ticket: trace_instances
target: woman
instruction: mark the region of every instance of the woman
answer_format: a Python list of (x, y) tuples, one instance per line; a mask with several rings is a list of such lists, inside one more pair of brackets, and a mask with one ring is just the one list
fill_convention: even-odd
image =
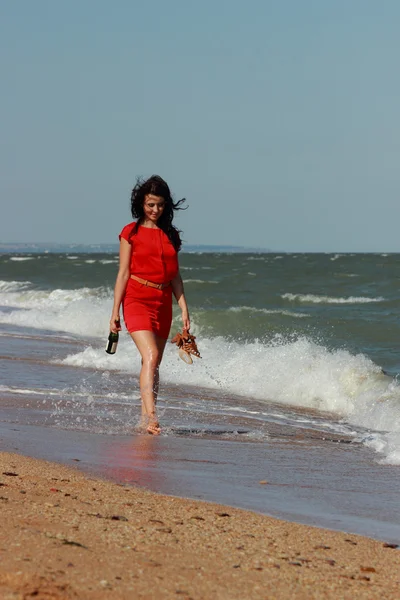
[(131, 210), (134, 221), (123, 228), (120, 235), (120, 263), (114, 291), (114, 304), (110, 322), (110, 330), (114, 332), (121, 330), (120, 323), (120, 307), (122, 303), (125, 324), (142, 357), (142, 366), (140, 374), (140, 387), (142, 406), (142, 422), (150, 434), (157, 435), (161, 432), (156, 413), (156, 405), (159, 382), (159, 369), (172, 321), (172, 295), (173, 293), (182, 312), (183, 328), (189, 330), (190, 326), (189, 314), (179, 269), (177, 254), (181, 247), (179, 232), (172, 224), (174, 211), (180, 209), (184, 199), (174, 203), (168, 185), (161, 177), (154, 175), (145, 181), (138, 179), (131, 196)]

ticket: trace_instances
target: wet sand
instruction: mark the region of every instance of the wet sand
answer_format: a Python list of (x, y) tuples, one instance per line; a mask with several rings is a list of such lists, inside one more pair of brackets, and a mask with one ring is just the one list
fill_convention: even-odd
[[(9, 416), (4, 409), (0, 410), (0, 450), (11, 452), (72, 466), (77, 466), (90, 475), (125, 484), (141, 487), (157, 493), (219, 503), (254, 511), (278, 518), (319, 527), (350, 532), (388, 542), (400, 544), (400, 527), (398, 467), (377, 464), (375, 454), (363, 446), (307, 437), (289, 429), (272, 438), (273, 429), (270, 425), (271, 439), (258, 443), (223, 440), (219, 434), (220, 428), (210, 429), (209, 434), (199, 437), (182, 429), (156, 437), (134, 433), (130, 435), (108, 435), (70, 429), (66, 430), (36, 425), (25, 425), (20, 422), (27, 412), (26, 407), (19, 413), (13, 408)], [(267, 480), (269, 485), (260, 485), (259, 480)]]
[(215, 504), (172, 497), (91, 477), (72, 468), (9, 453), (0, 453), (0, 496), (2, 532), (0, 547), (0, 597), (6, 599), (36, 598), (42, 600), (51, 598), (124, 599), (137, 598), (250, 599), (264, 597), (280, 599), (340, 598), (345, 599), (398, 599), (400, 594), (399, 551), (381, 541), (290, 523), (254, 513)]

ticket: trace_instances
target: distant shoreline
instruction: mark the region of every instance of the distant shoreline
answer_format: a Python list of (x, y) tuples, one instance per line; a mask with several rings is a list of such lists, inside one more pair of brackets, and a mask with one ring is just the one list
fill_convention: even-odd
[[(3, 254), (114, 254), (118, 255), (119, 251), (119, 245), (114, 243), (88, 244), (68, 243), (60, 244), (52, 242), (46, 243), (38, 243), (0, 242), (0, 255)], [(187, 254), (194, 253), (203, 254), (201, 253), (251, 254), (297, 255), (307, 254), (312, 255), (337, 255), (337, 257), (347, 255), (380, 255), (384, 256), (393, 255), (398, 255), (400, 252), (380, 251), (341, 251), (335, 250), (325, 251), (321, 250), (317, 251), (274, 250), (268, 248), (222, 245), (206, 245), (184, 244), (180, 253)]]
[[(17, 242), (13, 243), (0, 243), (0, 254), (8, 254), (12, 253), (23, 254), (61, 253), (59, 254), (70, 253), (113, 253), (118, 254), (119, 248), (119, 244), (78, 244), (72, 243), (68, 244), (46, 243), (22, 243)], [(261, 248), (221, 245), (188, 245), (183, 245), (182, 252), (185, 253), (268, 253), (274, 252), (271, 249)]]

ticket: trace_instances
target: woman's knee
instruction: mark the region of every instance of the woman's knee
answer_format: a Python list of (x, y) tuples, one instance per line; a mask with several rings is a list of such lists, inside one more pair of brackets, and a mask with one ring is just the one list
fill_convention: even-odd
[(143, 367), (150, 369), (152, 371), (156, 371), (158, 368), (160, 363), (161, 357), (160, 353), (157, 351), (153, 351), (155, 352), (151, 352), (145, 356), (142, 357), (142, 363)]

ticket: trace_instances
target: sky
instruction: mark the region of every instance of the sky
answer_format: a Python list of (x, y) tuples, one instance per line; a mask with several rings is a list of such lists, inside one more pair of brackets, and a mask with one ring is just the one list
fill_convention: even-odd
[(111, 243), (130, 218), (130, 194), (137, 176), (161, 175), (167, 180), (176, 199), (186, 196), (189, 209), (176, 214), (175, 222), (187, 244), (201, 244), (249, 246), (289, 252), (400, 252), (400, 118), (399, 30), (400, 4), (397, 0), (173, 0), (57, 0), (0, 0), (0, 199), (1, 203), (0, 242)]

